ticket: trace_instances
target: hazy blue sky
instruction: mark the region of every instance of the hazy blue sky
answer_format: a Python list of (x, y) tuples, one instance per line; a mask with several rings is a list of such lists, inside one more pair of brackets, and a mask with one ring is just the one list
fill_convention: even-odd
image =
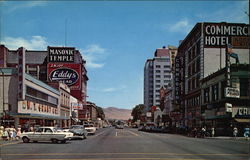
[(209, 1), (169, 1), (164, 1), (96, 1), (92, 2), (86, 1), (23, 1), (24, 2), (10, 1), (0, 2), (0, 11), (1, 19), (0, 38), (1, 42), (11, 49), (16, 49), (23, 46), (29, 50), (46, 50), (48, 45), (53, 46), (65, 46), (66, 39), (66, 46), (75, 47), (80, 50), (87, 62), (88, 78), (88, 100), (93, 102), (97, 105), (103, 107), (133, 108), (137, 104), (143, 103), (143, 71), (145, 62), (148, 58), (152, 58), (155, 50), (164, 46), (173, 45), (178, 47), (179, 40), (184, 39), (187, 34), (197, 22), (221, 22), (248, 23), (248, 16), (245, 12), (249, 13), (249, 1), (245, 0)]

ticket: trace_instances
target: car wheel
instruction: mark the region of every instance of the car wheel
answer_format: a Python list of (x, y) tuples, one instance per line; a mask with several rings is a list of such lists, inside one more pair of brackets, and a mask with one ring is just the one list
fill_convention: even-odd
[(22, 139), (24, 143), (29, 143), (30, 139), (27, 137), (23, 137)]
[(61, 143), (66, 143), (66, 140), (62, 140)]
[(58, 143), (58, 140), (56, 139), (51, 139), (52, 143)]

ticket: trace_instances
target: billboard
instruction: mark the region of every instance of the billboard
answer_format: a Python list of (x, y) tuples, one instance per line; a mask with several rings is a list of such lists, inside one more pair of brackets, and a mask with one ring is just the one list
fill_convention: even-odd
[(74, 62), (74, 58), (75, 48), (71, 47), (48, 47), (48, 62)]
[(67, 84), (70, 88), (72, 90), (80, 90), (81, 88), (81, 64), (59, 63), (48, 63), (47, 70), (48, 68), (48, 72), (47, 78), (48, 76), (48, 81), (53, 82), (61, 82)]
[(217, 48), (224, 47), (228, 44), (232, 44), (234, 47), (235, 48), (242, 48), (249, 49), (250, 43), (250, 39), (249, 34), (250, 26), (246, 24), (232, 23), (204, 23), (204, 29), (203, 27), (204, 37), (204, 43), (205, 47), (210, 48)]

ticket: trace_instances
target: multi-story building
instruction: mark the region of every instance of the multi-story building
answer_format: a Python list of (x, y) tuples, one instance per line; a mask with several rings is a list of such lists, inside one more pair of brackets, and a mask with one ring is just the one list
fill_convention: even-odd
[(16, 127), (21, 126), (23, 130), (27, 130), (31, 126), (39, 125), (44, 126), (42, 125), (50, 126), (58, 124), (66, 118), (60, 116), (60, 107), (59, 102), (60, 96), (60, 92), (52, 87), (36, 79), (32, 76), (23, 72), (19, 71), (15, 68), (0, 68), (1, 75), (0, 78), (1, 91), (0, 96), (1, 110), (0, 108), (1, 118), (1, 125), (6, 126), (14, 126)]
[[(225, 76), (227, 71), (226, 67), (212, 74), (201, 80), (201, 113), (203, 121), (203, 124), (207, 126), (208, 128), (212, 127), (216, 128), (216, 135), (232, 136), (232, 131), (231, 133), (232, 128), (236, 126), (239, 132), (238, 136), (243, 136), (244, 129), (250, 122), (250, 76), (249, 72), (250, 66), (249, 64), (240, 64), (236, 65), (230, 65), (230, 73), (232, 86), (227, 88), (227, 80)], [(228, 90), (225, 92), (226, 88)]]
[(182, 120), (182, 124), (190, 127), (202, 125), (201, 106), (201, 90), (200, 81), (204, 78), (217, 71), (225, 67), (225, 58), (226, 46), (231, 43), (235, 51), (234, 52), (238, 54), (241, 64), (249, 64), (249, 25), (245, 24), (231, 23), (227, 23), (223, 22), (221, 23), (197, 23), (192, 30), (187, 36), (181, 43), (178, 48), (177, 56), (175, 62), (175, 87), (174, 92), (175, 102), (177, 107), (183, 115)]
[(144, 71), (144, 104), (147, 108), (147, 110), (150, 110), (150, 107), (155, 106), (161, 107), (160, 106), (160, 90), (161, 86), (166, 88), (171, 81), (172, 76), (171, 75), (171, 64), (170, 60), (169, 49), (165, 47), (164, 47), (160, 49), (156, 49), (153, 59), (148, 59), (145, 64)]
[[(72, 47), (48, 47), (48, 51), (30, 51), (23, 48), (19, 48), (18, 50), (10, 50), (3, 45), (0, 45), (0, 67), (13, 69), (17, 68), (17, 74), (18, 78), (22, 78), (22, 82), (24, 82), (25, 74), (29, 75), (36, 79), (39, 84), (50, 84), (57, 83), (61, 82), (65, 84), (69, 87), (70, 91), (66, 90), (62, 90), (62, 87), (58, 87), (58, 92), (60, 90), (65, 93), (63, 98), (62, 105), (57, 108), (58, 113), (63, 115), (58, 119), (65, 120), (63, 124), (68, 125), (70, 121), (68, 120), (70, 115), (70, 100), (69, 95), (71, 95), (78, 99), (82, 104), (86, 104), (86, 99), (87, 95), (86, 88), (88, 79), (87, 75), (87, 71), (85, 67), (85, 62), (82, 57), (79, 51)], [(28, 91), (25, 83), (20, 83), (18, 85), (19, 91), (18, 95), (20, 98), (20, 94), (25, 95), (25, 91)], [(44, 90), (39, 90), (34, 92), (38, 94), (47, 94)], [(19, 76), (21, 68), (24, 71), (23, 76)], [(24, 100), (26, 98), (22, 98), (20, 101)], [(49, 97), (45, 100), (51, 100)], [(62, 122), (57, 122), (58, 124), (62, 124)], [(14, 108), (18, 108), (18, 106), (14, 106)]]

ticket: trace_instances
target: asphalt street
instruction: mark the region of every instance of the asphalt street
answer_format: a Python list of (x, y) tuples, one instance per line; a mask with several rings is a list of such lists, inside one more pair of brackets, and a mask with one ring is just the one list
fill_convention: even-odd
[(99, 129), (95, 135), (89, 137), (85, 140), (75, 140), (69, 141), (65, 144), (55, 144), (47, 142), (30, 143), (14, 142), (6, 144), (1, 144), (1, 160), (47, 160), (51, 159), (56, 160), (151, 160), (226, 160), (250, 160), (250, 141), (243, 140), (223, 139), (215, 139), (191, 138), (180, 135), (170, 134), (150, 133), (138, 131), (135, 129), (128, 128), (122, 129), (106, 128), (104, 129)]

